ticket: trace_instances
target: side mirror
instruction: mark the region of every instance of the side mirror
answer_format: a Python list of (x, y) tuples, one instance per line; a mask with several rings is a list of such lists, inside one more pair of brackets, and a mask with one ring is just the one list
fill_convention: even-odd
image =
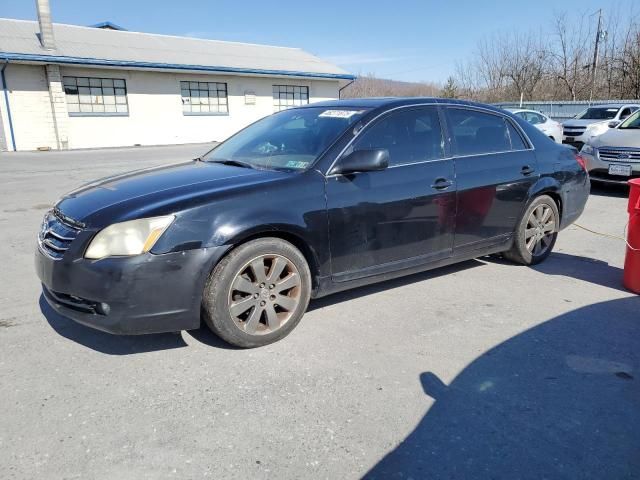
[(615, 128), (622, 122), (616, 121), (615, 120), (610, 122), (609, 121), (608, 126), (610, 128)]
[(387, 149), (367, 149), (365, 150), (356, 150), (344, 157), (340, 159), (330, 173), (333, 174), (348, 174), (358, 172), (378, 171), (386, 169), (389, 164), (389, 153)]

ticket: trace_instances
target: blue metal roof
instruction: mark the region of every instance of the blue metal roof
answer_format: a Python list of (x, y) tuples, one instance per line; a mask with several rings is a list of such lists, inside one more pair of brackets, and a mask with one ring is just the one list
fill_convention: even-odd
[(99, 59), (95, 58), (69, 57), (64, 56), (33, 54), (24, 54), (5, 52), (0, 52), (0, 58), (8, 60), (78, 65), (107, 66), (129, 68), (156, 69), (200, 71), (223, 73), (250, 74), (261, 75), (274, 75), (317, 78), (353, 80), (357, 77), (351, 74), (338, 74), (280, 70), (256, 69), (199, 65), (158, 63), (133, 61)]
[(121, 31), (128, 31), (128, 30), (116, 24), (109, 21), (104, 21), (106, 22), (102, 22), (92, 25), (90, 25), (90, 27), (95, 28), (103, 28)]

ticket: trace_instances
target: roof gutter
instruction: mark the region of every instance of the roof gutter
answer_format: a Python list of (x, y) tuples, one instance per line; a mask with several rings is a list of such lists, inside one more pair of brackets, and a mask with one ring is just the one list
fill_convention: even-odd
[(11, 111), (9, 98), (8, 93), (8, 88), (5, 74), (5, 70), (9, 63), (9, 60), (5, 57), (5, 61), (0, 71), (0, 77), (2, 81), (2, 88), (4, 93), (4, 97), (7, 110), (7, 114), (13, 151), (17, 151)]
[(263, 69), (251, 69), (235, 67), (207, 66), (203, 65), (177, 64), (105, 59), (36, 54), (2, 52), (0, 54), (8, 60), (18, 61), (52, 63), (76, 65), (85, 65), (115, 67), (156, 69), (200, 71), (223, 73), (229, 73), (261, 75), (273, 75), (303, 77), (311, 78), (332, 79), (355, 80), (356, 76), (345, 73), (329, 73)]

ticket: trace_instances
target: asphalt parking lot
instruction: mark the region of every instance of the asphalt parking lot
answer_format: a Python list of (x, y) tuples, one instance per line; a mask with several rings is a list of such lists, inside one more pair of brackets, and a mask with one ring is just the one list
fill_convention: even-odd
[[(624, 242), (571, 227), (561, 234), (554, 254), (540, 266), (528, 268), (486, 258), (314, 301), (299, 327), (283, 341), (257, 350), (231, 349), (206, 330), (138, 337), (115, 337), (83, 327), (54, 314), (43, 302), (32, 264), (36, 235), (43, 214), (60, 195), (86, 181), (121, 171), (191, 158), (206, 151), (207, 145), (182, 146), (85, 151), (0, 154), (0, 251), (2, 255), (0, 302), (0, 477), (10, 479), (43, 478), (141, 479), (146, 478), (383, 478), (577, 478), (640, 478), (640, 299), (621, 288)], [(618, 189), (595, 189), (579, 224), (608, 234), (622, 235), (626, 220), (626, 191)]]

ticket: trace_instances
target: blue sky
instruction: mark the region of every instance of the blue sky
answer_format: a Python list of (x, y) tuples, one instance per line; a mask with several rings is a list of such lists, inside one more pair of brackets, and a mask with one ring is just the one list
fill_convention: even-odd
[[(528, 0), (426, 0), (362, 1), (252, 0), (230, 1), (184, 0), (177, 2), (130, 0), (93, 1), (89, 0), (50, 0), (54, 22), (87, 25), (109, 20), (130, 30), (225, 40), (299, 47), (337, 64), (356, 74), (373, 73), (381, 77), (410, 81), (430, 80), (443, 81), (454, 71), (456, 62), (469, 56), (482, 36), (515, 29), (538, 30), (544, 35), (549, 31), (554, 12), (592, 13), (601, 7), (609, 14), (627, 15), (637, 0)], [(34, 0), (0, 1), (0, 17), (27, 19), (36, 19)]]

